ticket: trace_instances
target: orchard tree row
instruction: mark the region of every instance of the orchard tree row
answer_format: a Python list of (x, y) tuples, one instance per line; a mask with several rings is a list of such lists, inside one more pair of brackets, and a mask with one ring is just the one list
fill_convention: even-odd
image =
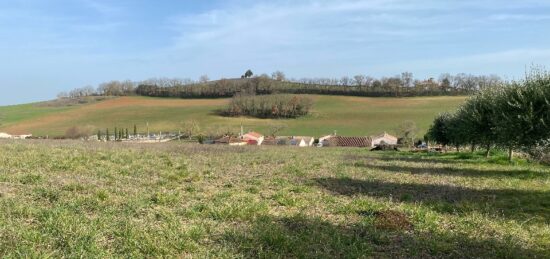
[(488, 157), (491, 148), (495, 147), (508, 150), (510, 161), (514, 151), (524, 151), (529, 152), (547, 145), (550, 135), (550, 73), (539, 69), (533, 69), (524, 80), (500, 84), (482, 90), (470, 97), (456, 112), (440, 114), (434, 121), (425, 138), (446, 146), (453, 146), (457, 148), (469, 145), (473, 151), (477, 147), (483, 147)]

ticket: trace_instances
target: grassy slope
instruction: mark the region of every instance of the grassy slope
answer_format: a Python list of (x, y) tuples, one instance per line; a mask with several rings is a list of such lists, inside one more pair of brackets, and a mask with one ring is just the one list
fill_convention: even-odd
[(241, 147), (183, 145), (176, 143), (147, 146), (107, 143), (58, 142), (0, 142), (0, 257), (118, 257), (327, 258), (387, 257), (392, 258), (430, 257), (479, 258), (550, 258), (550, 172), (548, 168), (522, 163), (515, 165), (501, 165), (498, 158), (488, 163), (478, 156), (448, 154), (428, 156), (405, 153), (387, 153), (377, 154), (360, 149)]
[[(13, 133), (23, 133), (30, 132), (36, 135), (62, 135), (67, 128), (77, 125), (82, 126), (86, 125), (102, 128), (126, 127), (132, 129), (135, 123), (141, 131), (145, 131), (147, 121), (152, 131), (176, 131), (180, 129), (183, 122), (191, 119), (199, 122), (203, 128), (213, 127), (227, 127), (237, 132), (241, 123), (247, 129), (267, 132), (272, 124), (285, 124), (289, 126), (282, 134), (322, 136), (337, 130), (340, 135), (364, 135), (377, 134), (384, 131), (392, 132), (403, 120), (414, 120), (423, 132), (437, 113), (453, 109), (464, 100), (464, 97), (443, 97), (393, 98), (372, 98), (329, 96), (312, 96), (315, 100), (314, 110), (311, 116), (293, 120), (264, 120), (249, 118), (225, 118), (215, 115), (215, 111), (227, 103), (226, 99), (205, 100), (169, 99), (138, 97), (127, 97), (105, 101), (98, 103), (60, 110), (48, 111), (26, 120), (22, 117), (14, 124), (12, 119), (4, 126), (0, 127), (0, 131), (7, 131)], [(49, 108), (37, 108), (30, 105), (20, 106), (16, 111), (3, 111), (9, 116), (22, 113), (27, 109), (35, 111)]]
[(5, 127), (16, 124), (20, 122), (48, 115), (50, 114), (62, 112), (74, 109), (74, 107), (44, 107), (39, 105), (39, 103), (30, 103), (32, 104), (27, 104), (8, 106), (4, 106), (0, 107), (0, 127)]

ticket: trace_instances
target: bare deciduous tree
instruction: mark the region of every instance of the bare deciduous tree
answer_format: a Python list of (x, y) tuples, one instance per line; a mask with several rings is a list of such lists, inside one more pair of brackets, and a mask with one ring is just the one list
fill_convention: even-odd
[(282, 131), (288, 127), (288, 125), (284, 124), (271, 124), (269, 128), (269, 132), (270, 136), (276, 136), (276, 134)]
[(210, 77), (209, 79), (208, 75), (203, 75), (199, 78), (199, 82), (204, 84), (209, 82), (210, 81)]
[(403, 72), (401, 75), (401, 83), (402, 87), (407, 88), (412, 87), (414, 82), (414, 77), (412, 73), (408, 72)]
[(397, 131), (398, 132), (400, 137), (403, 138), (404, 142), (410, 145), (413, 145), (417, 134), (418, 130), (417, 126), (415, 122), (410, 120), (407, 120), (402, 123), (398, 126)]
[(340, 84), (343, 86), (349, 86), (351, 80), (350, 79), (348, 76), (343, 76), (340, 80)]
[(355, 75), (354, 78), (354, 84), (360, 88), (363, 86), (364, 86), (365, 80), (365, 75)]
[(276, 71), (272, 73), (272, 79), (278, 81), (284, 81), (286, 80), (286, 76), (285, 76), (284, 72), (280, 71)]

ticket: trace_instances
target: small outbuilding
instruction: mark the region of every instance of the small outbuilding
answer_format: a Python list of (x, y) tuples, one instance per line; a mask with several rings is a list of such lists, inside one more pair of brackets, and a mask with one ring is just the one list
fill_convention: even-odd
[(381, 145), (389, 145), (393, 146), (398, 144), (398, 138), (385, 132), (382, 134), (377, 136), (373, 136), (372, 139), (371, 147), (375, 147)]

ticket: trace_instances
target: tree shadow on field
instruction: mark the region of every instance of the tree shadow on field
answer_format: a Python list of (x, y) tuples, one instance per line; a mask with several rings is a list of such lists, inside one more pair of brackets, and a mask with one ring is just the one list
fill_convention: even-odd
[(501, 158), (505, 159), (505, 165), (508, 165), (507, 158), (499, 157), (493, 155), (491, 158), (487, 159), (479, 155), (468, 153), (454, 153), (453, 157), (449, 154), (419, 155), (412, 153), (410, 155), (399, 153), (392, 155), (375, 155), (371, 154), (363, 155), (345, 155), (344, 159), (348, 161), (357, 161), (355, 160), (371, 161), (376, 160), (390, 162), (408, 162), (419, 163), (438, 164), (461, 165), (468, 164), (468, 165), (491, 164), (501, 164), (499, 163), (494, 163)]
[(544, 178), (550, 178), (550, 174), (546, 174), (525, 169), (519, 170), (496, 170), (492, 169), (488, 170), (467, 168), (452, 167), (444, 165), (441, 167), (422, 167), (402, 165), (382, 165), (371, 163), (354, 163), (354, 166), (398, 173), (425, 174), (434, 175), (459, 176), (500, 179), (505, 178), (523, 179), (521, 180)]
[(358, 258), (373, 257), (406, 258), (455, 257), (459, 258), (482, 257), (544, 257), (549, 255), (548, 251), (537, 251), (523, 248), (517, 245), (519, 242), (512, 237), (506, 244), (499, 240), (493, 239), (470, 238), (462, 234), (452, 233), (428, 233), (411, 230), (387, 230), (378, 228), (369, 222), (344, 225), (339, 225), (316, 218), (309, 218), (305, 216), (281, 217), (264, 216), (254, 220), (248, 228), (236, 227), (226, 232), (215, 241), (223, 247), (231, 247), (238, 253), (246, 258)]
[(496, 216), (501, 216), (512, 219), (536, 221), (550, 223), (550, 192), (544, 191), (528, 191), (508, 189), (489, 189), (479, 190), (453, 186), (409, 183), (396, 183), (373, 180), (360, 180), (348, 178), (320, 178), (315, 180), (318, 185), (334, 193), (350, 196), (363, 195), (394, 200), (403, 202), (416, 203), (420, 202), (441, 213), (463, 214), (475, 211)]
[(422, 163), (453, 164), (457, 164), (472, 163), (472, 161), (462, 160), (453, 160), (440, 158), (426, 157), (421, 156), (417, 157), (411, 157), (398, 154), (393, 156), (383, 155), (382, 156), (378, 155), (374, 155), (370, 154), (371, 155), (345, 155), (344, 158), (345, 161), (375, 161), (398, 162), (409, 162)]

